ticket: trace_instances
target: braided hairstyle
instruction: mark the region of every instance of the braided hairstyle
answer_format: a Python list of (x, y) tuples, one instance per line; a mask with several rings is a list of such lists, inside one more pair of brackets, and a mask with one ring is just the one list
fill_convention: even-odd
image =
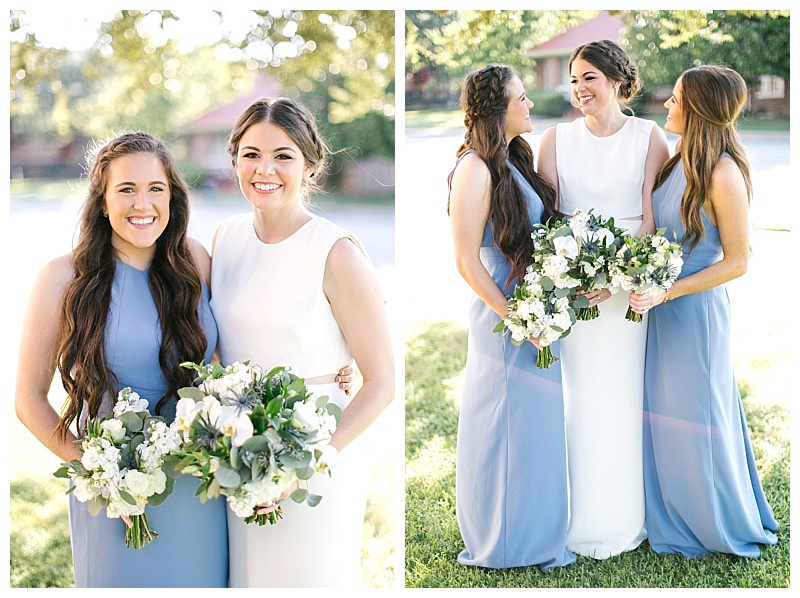
[[(534, 170), (534, 155), (529, 144), (518, 135), (507, 144), (505, 114), (510, 101), (508, 86), (516, 74), (510, 67), (491, 64), (469, 74), (465, 80), (460, 99), (460, 104), (465, 114), (466, 131), (464, 141), (457, 151), (458, 158), (469, 150), (475, 150), (488, 167), (491, 177), (491, 190), (489, 220), (495, 242), (512, 268), (505, 284), (510, 285), (512, 281), (521, 281), (532, 258), (533, 244), (531, 237), (532, 224), (529, 219), (526, 199), (511, 171), (510, 164), (514, 166), (532, 186), (544, 203), (545, 210), (544, 221), (560, 217), (555, 207), (556, 201), (554, 187)], [(453, 170), (448, 177), (448, 184), (452, 182)]]
[(609, 79), (620, 84), (617, 90), (617, 101), (622, 109), (629, 108), (629, 104), (641, 89), (641, 82), (637, 67), (624, 50), (616, 43), (610, 40), (602, 40), (585, 44), (576, 48), (573, 52), (568, 67), (570, 71), (574, 61), (579, 58), (588, 62), (599, 70)]
[(735, 127), (735, 122), (748, 98), (746, 83), (739, 73), (727, 67), (712, 65), (704, 65), (686, 70), (680, 77), (681, 87), (679, 101), (683, 116), (683, 131), (675, 155), (666, 162), (656, 179), (655, 188), (663, 184), (677, 163), (681, 160), (687, 184), (681, 201), (681, 216), (686, 232), (684, 240), (692, 250), (705, 233), (702, 217), (702, 210), (708, 195), (714, 168), (724, 152), (729, 154), (738, 166), (744, 179), (749, 203), (752, 198), (752, 186), (748, 156)]

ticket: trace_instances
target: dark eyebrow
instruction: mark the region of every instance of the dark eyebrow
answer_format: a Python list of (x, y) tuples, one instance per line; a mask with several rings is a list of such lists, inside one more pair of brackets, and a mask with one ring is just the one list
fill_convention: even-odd
[[(296, 150), (288, 146), (283, 147), (274, 148), (273, 152), (288, 151), (286, 150), (296, 153)], [(240, 146), (239, 151), (249, 150), (248, 149), (254, 150), (259, 152), (262, 151), (260, 148), (253, 146)]]
[[(121, 182), (115, 185), (115, 187), (128, 186), (136, 186), (136, 183), (131, 181), (132, 182)], [(155, 180), (148, 183), (147, 182), (147, 186), (156, 184), (163, 185), (168, 185), (164, 182), (160, 180)]]

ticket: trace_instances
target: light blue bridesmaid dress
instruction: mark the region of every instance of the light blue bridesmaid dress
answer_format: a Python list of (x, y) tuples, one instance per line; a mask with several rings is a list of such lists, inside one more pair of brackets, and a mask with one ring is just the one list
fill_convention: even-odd
[[(138, 550), (124, 546), (125, 525), (120, 518), (108, 519), (104, 509), (95, 517), (89, 514), (85, 505), (69, 494), (69, 512), (75, 580), (76, 587), (226, 587), (228, 574), (227, 522), (224, 500), (209, 500), (203, 505), (195, 495), (199, 480), (187, 475), (176, 479), (174, 491), (161, 506), (146, 508), (151, 527), (159, 537)], [(141, 271), (117, 260), (105, 337), (105, 350), (110, 367), (117, 377), (121, 388), (130, 387), (148, 401), (151, 413), (167, 388), (158, 360), (161, 334), (157, 311), (148, 282), (148, 270)], [(208, 289), (204, 286), (198, 314), (209, 342), (204, 360), (211, 361), (217, 339), (217, 327), (210, 309)], [(175, 418), (175, 400), (161, 412), (169, 423)]]
[[(686, 295), (660, 305), (650, 311), (646, 354), (644, 409), (644, 455), (647, 535), (652, 548), (658, 553), (678, 553), (691, 558), (711, 552), (722, 552), (748, 557), (760, 556), (759, 544), (775, 544), (778, 526), (763, 491), (752, 450), (744, 411), (733, 370), (730, 348), (731, 322), (729, 297), (725, 285), (702, 292)], [(667, 180), (654, 192), (653, 201), (656, 227), (666, 227), (667, 237), (682, 239), (685, 231), (680, 218), (680, 203), (686, 184), (682, 164), (678, 162)], [(684, 244), (682, 279), (721, 260), (722, 250), (718, 229), (703, 211), (702, 216), (706, 233), (689, 254)]]
[[(461, 564), (493, 568), (504, 568), (538, 565), (545, 570), (574, 563), (576, 557), (565, 548), (568, 514), (566, 452), (560, 362), (547, 369), (536, 368), (537, 349), (529, 342), (514, 347), (509, 337), (492, 331), (499, 320), (498, 315), (474, 294), (469, 311), (468, 349), (458, 428), (456, 472), (456, 513), (465, 547), (457, 558)], [(487, 223), (480, 253), (480, 259), (497, 285), (509, 295), (513, 289), (505, 285), (511, 267), (493, 241), (491, 225)], [(545, 210), (540, 198), (520, 173), (512, 167), (512, 172), (526, 195), (531, 223), (539, 223)], [(553, 347), (554, 356), (559, 354), (557, 342)]]

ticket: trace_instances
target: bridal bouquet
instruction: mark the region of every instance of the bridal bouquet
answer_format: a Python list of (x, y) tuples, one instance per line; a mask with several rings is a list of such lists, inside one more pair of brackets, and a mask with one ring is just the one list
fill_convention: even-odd
[[(571, 217), (566, 218), (553, 234), (561, 238), (565, 257), (569, 260), (570, 267), (566, 274), (578, 281), (577, 288), (584, 293), (608, 287), (613, 293), (615, 289), (611, 280), (611, 268), (617, 258), (617, 253), (623, 242), (624, 230), (615, 226), (613, 217), (608, 219), (595, 215), (591, 209), (587, 212), (576, 209)], [(599, 306), (589, 307), (588, 302), (583, 296), (573, 298), (573, 306), (578, 320), (590, 320), (599, 316)]]
[[(617, 253), (617, 262), (612, 269), (612, 277), (616, 285), (626, 290), (641, 294), (653, 294), (666, 291), (671, 287), (679, 275), (683, 265), (681, 244), (677, 242), (671, 242), (664, 237), (665, 228), (660, 228), (653, 234), (644, 234), (639, 237), (631, 236), (626, 237), (623, 244)], [(629, 305), (626, 315), (627, 321), (642, 322), (642, 315), (634, 312)]]
[(519, 345), (532, 337), (539, 337), (542, 346), (537, 355), (536, 366), (541, 369), (549, 368), (557, 359), (552, 353), (550, 345), (557, 340), (567, 335), (576, 318), (569, 299), (570, 290), (566, 287), (562, 288), (557, 287), (552, 279), (545, 275), (536, 266), (528, 266), (523, 284), (518, 285), (507, 304), (508, 314), (499, 322), (493, 331), (500, 332), (506, 329), (510, 332), (512, 344)]
[[(314, 399), (302, 379), (294, 375), (285, 367), (276, 367), (268, 372), (256, 365), (237, 362), (227, 366), (187, 363), (181, 365), (198, 373), (199, 386), (180, 389), (176, 418), (171, 428), (180, 436), (180, 447), (169, 457), (178, 473), (193, 475), (201, 480), (198, 492), (201, 501), (226, 495), (230, 508), (247, 523), (274, 524), (281, 518), (279, 502), (283, 494), (296, 486), (290, 497), (296, 502), (316, 506), (323, 498), (297, 485), (317, 474), (330, 474), (338, 452), (329, 443), (342, 411), (324, 395)], [(268, 514), (258, 514), (259, 505), (278, 504), (277, 508)]]
[(164, 458), (176, 445), (165, 420), (158, 416), (151, 416), (147, 410), (148, 402), (128, 387), (119, 392), (113, 411), (103, 418), (92, 418), (87, 421), (85, 438), (79, 440), (82, 458), (65, 463), (54, 473), (55, 477), (72, 479), (73, 485), (67, 492), (73, 492), (78, 500), (85, 503), (90, 513), (95, 517), (105, 505), (108, 518), (129, 517), (132, 523), (131, 527), (126, 526), (125, 546), (138, 549), (155, 539), (158, 534), (150, 528), (145, 506), (161, 504), (172, 491), (174, 480), (167, 476), (163, 468)]

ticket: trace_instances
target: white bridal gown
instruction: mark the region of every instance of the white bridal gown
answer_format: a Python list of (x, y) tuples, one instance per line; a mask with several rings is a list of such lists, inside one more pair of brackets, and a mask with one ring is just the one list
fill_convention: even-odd
[[(645, 519), (642, 462), (642, 423), (643, 379), (647, 322), (633, 323), (625, 319), (628, 293), (621, 291), (599, 304), (600, 316), (594, 320), (577, 322), (568, 336), (560, 341), (567, 439), (570, 518), (566, 547), (577, 554), (602, 559), (633, 549), (645, 539), (644, 523)], [(585, 212), (592, 208), (595, 215), (615, 218), (615, 225), (635, 233), (641, 225), (643, 180), (652, 122), (630, 116), (623, 127), (613, 135), (601, 138), (593, 135), (586, 126), (584, 117), (557, 126), (556, 143), (560, 211), (569, 215), (577, 208)]]
[[(352, 362), (352, 354), (335, 319), (322, 287), (325, 264), (330, 248), (339, 238), (349, 238), (364, 252), (362, 245), (351, 234), (323, 218), (313, 218), (292, 235), (279, 243), (267, 244), (259, 240), (253, 228), (253, 213), (232, 217), (222, 224), (217, 234), (212, 261), (212, 309), (218, 322), (220, 359), (223, 364), (248, 360), (267, 369), (277, 366), (289, 366), (296, 375), (305, 378), (328, 376), (331, 381), (340, 368)], [(316, 508), (286, 500), (282, 504), (283, 518), (274, 525), (246, 524), (228, 508), (230, 560), (230, 587), (361, 587), (361, 544), (366, 503), (366, 485), (359, 444), (358, 439), (341, 452), (332, 477), (311, 478), (308, 490), (323, 497)], [(344, 409), (349, 399), (335, 382), (307, 386), (316, 396), (327, 395)]]

